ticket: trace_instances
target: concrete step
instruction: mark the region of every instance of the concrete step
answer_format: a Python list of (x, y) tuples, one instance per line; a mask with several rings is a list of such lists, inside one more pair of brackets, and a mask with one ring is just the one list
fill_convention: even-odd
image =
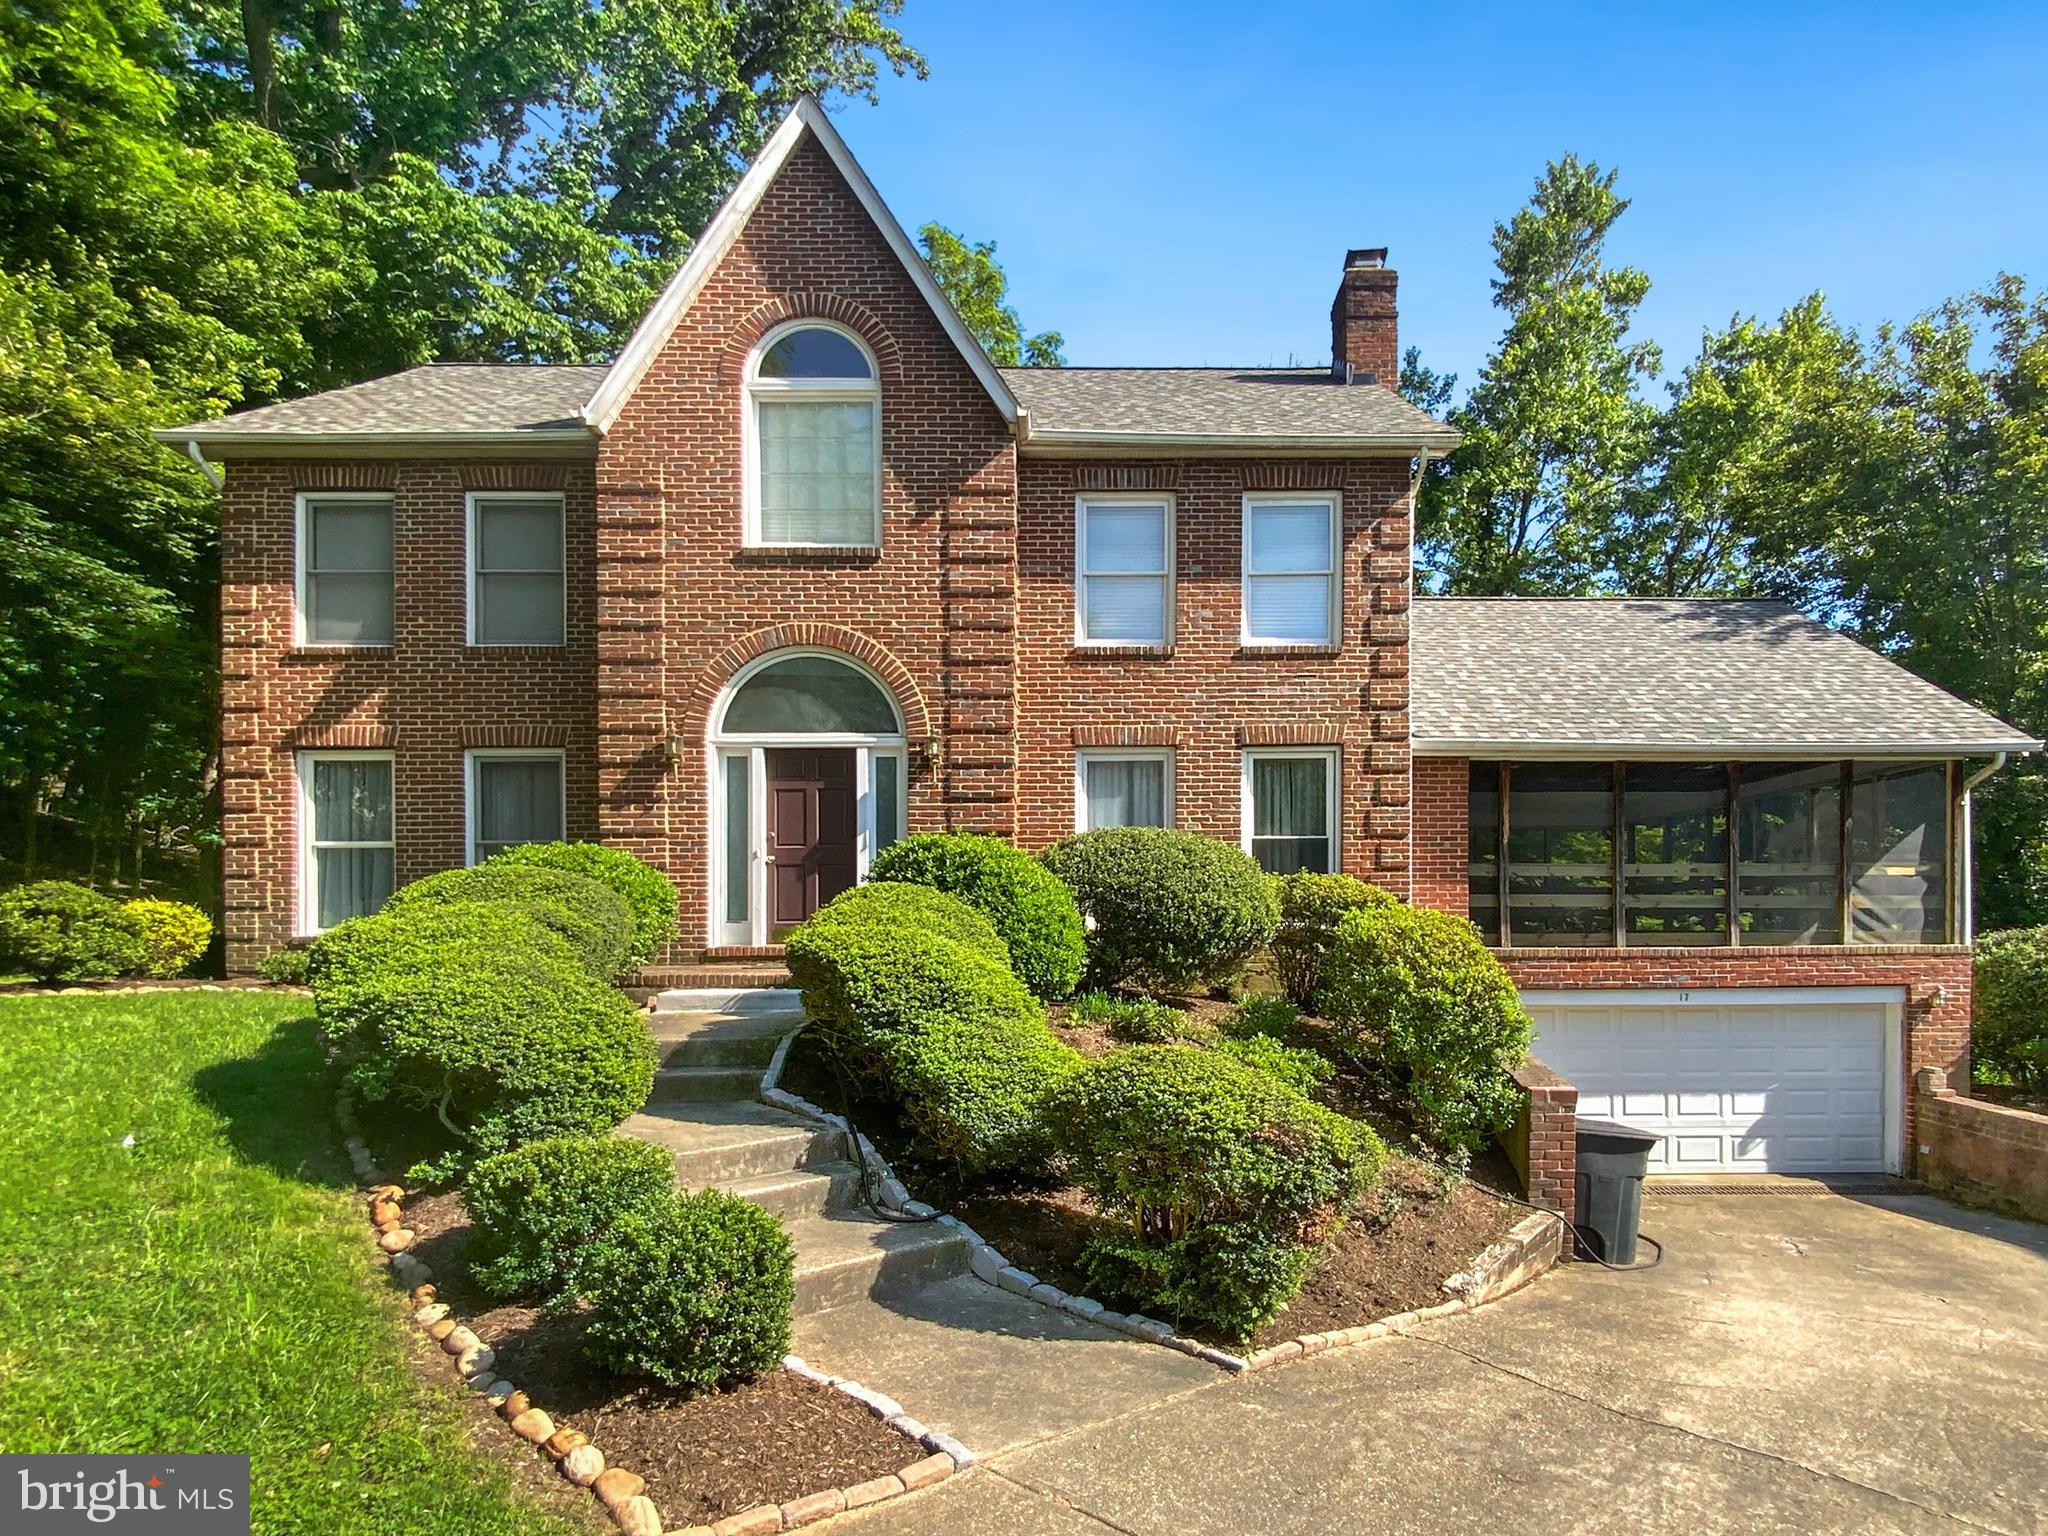
[(859, 1171), (853, 1162), (844, 1160), (820, 1164), (807, 1169), (760, 1175), (728, 1182), (723, 1188), (769, 1211), (786, 1223), (855, 1209), (858, 1201)]
[(763, 1072), (761, 1066), (693, 1065), (669, 1065), (657, 1069), (649, 1103), (660, 1104), (718, 1102), (757, 1099)]
[(801, 992), (793, 987), (710, 987), (706, 988), (672, 988), (657, 992), (652, 999), (656, 1015), (692, 1013), (737, 1017), (802, 1013)]
[(655, 1036), (659, 1060), (667, 1067), (752, 1067), (757, 1079), (769, 1064), (780, 1041), (793, 1029), (731, 1033), (714, 1028), (677, 1031), (655, 1030)]
[(809, 1168), (843, 1159), (848, 1151), (843, 1133), (759, 1102), (655, 1103), (625, 1121), (618, 1130), (671, 1151), (679, 1183), (690, 1188)]
[(910, 1223), (885, 1222), (852, 1213), (786, 1221), (796, 1256), (796, 1302), (798, 1313), (817, 1313), (868, 1298), (898, 1296), (921, 1285), (966, 1272), (967, 1242), (954, 1229), (936, 1222)]

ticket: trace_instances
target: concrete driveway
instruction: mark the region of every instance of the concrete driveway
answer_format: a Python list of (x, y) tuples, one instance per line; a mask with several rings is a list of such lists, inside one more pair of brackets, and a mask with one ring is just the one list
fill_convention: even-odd
[(1433, 1322), (1414, 1334), (1195, 1388), (1167, 1400), (1008, 1450), (934, 1491), (834, 1523), (861, 1536), (1041, 1536), (1541, 1530), (1592, 1532), (2048, 1531), (2048, 1229), (1968, 1212), (1926, 1196), (1754, 1195), (1649, 1197), (1643, 1227), (1668, 1244), (1660, 1269), (1623, 1275), (1577, 1264), (1480, 1313)]

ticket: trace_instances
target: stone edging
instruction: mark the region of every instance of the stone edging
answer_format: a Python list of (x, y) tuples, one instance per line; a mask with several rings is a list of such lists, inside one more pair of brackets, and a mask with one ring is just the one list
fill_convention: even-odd
[[(468, 1386), (481, 1393), (516, 1435), (550, 1457), (568, 1481), (591, 1492), (625, 1536), (662, 1536), (665, 1527), (640, 1475), (608, 1464), (602, 1451), (581, 1431), (555, 1422), (510, 1381), (492, 1374), (496, 1353), (473, 1331), (459, 1322), (439, 1299), (430, 1267), (410, 1252), (416, 1235), (402, 1224), (402, 1187), (385, 1180), (364, 1140), (348, 1088), (336, 1093), (335, 1112), (353, 1168), (367, 1198), (370, 1218), (394, 1280), (408, 1289), (414, 1322), (448, 1355)], [(905, 1412), (896, 1401), (855, 1381), (819, 1372), (794, 1355), (782, 1357), (784, 1373), (849, 1396), (927, 1454), (892, 1473), (850, 1486), (830, 1488), (782, 1503), (758, 1505), (705, 1526), (678, 1528), (675, 1536), (769, 1536), (936, 1484), (975, 1462), (974, 1454), (952, 1436), (931, 1430)]]
[(118, 980), (0, 987), (0, 996), (116, 996), (173, 991), (228, 992), (273, 992), (310, 998), (312, 990), (307, 986), (258, 980), (208, 981), (184, 978), (127, 978)]

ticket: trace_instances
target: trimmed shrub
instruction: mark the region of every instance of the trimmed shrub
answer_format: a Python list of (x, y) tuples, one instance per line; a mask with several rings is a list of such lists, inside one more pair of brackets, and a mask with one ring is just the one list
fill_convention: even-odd
[(1333, 1065), (1317, 1052), (1286, 1045), (1269, 1035), (1254, 1034), (1221, 1040), (1215, 1048), (1221, 1054), (1274, 1078), (1298, 1092), (1307, 1094), (1331, 1081), (1335, 1073)]
[(624, 900), (610, 887), (591, 878), (550, 866), (489, 864), (445, 871), (402, 886), (384, 905), (383, 913), (400, 914), (459, 903), (514, 903), (564, 939), (594, 975), (608, 980), (623, 968), (634, 938), (633, 919)]
[(1351, 911), (1338, 925), (1336, 942), (1326, 957), (1320, 998), (1342, 1049), (1364, 1070), (1403, 1098), (1409, 1116), (1424, 1137), (1443, 1149), (1474, 1151), (1514, 1120), (1518, 1097), (1509, 1075), (1527, 1056), (1531, 1026), (1512, 981), (1467, 918), (1397, 903)]
[(650, 1377), (669, 1386), (698, 1392), (745, 1380), (776, 1367), (789, 1347), (794, 1291), (794, 1257), (789, 1237), (773, 1214), (724, 1191), (708, 1189), (684, 1197), (672, 1193), (647, 1206), (623, 1213), (591, 1245), (577, 1266), (577, 1292), (588, 1305), (585, 1351), (602, 1366), (624, 1374)]
[(1245, 999), (1239, 1006), (1235, 1017), (1225, 1028), (1226, 1033), (1237, 1040), (1266, 1036), (1282, 1042), (1292, 1038), (1300, 1026), (1301, 1011), (1287, 998), (1271, 996), (1257, 996)]
[(1129, 1222), (1130, 1232), (1092, 1242), (1086, 1260), (1092, 1278), (1106, 1288), (1177, 1316), (1202, 1319), (1239, 1335), (1248, 1334), (1282, 1306), (1300, 1283), (1313, 1248), (1335, 1231), (1355, 1197), (1377, 1178), (1385, 1152), (1370, 1130), (1321, 1107), (1271, 1077), (1216, 1052), (1181, 1046), (1139, 1046), (1085, 1063), (1046, 1104), (1047, 1121), (1072, 1175), (1102, 1212)]
[(2027, 1092), (2048, 1092), (2048, 926), (1990, 932), (1976, 940), (1972, 1056), (1981, 1076), (2001, 1077)]
[(141, 975), (156, 978), (176, 977), (204, 955), (214, 933), (211, 918), (197, 906), (169, 900), (139, 899), (121, 903), (121, 911), (138, 926), (144, 956), (138, 969)]
[(1189, 1018), (1186, 1012), (1150, 998), (1115, 996), (1105, 992), (1095, 991), (1081, 995), (1070, 1005), (1068, 1016), (1071, 1021), (1104, 1025), (1112, 1037), (1122, 1042), (1140, 1044), (1164, 1044), (1185, 1036), (1188, 1030)]
[(960, 897), (989, 919), (1006, 944), (1012, 970), (1035, 995), (1052, 1001), (1070, 995), (1079, 979), (1086, 958), (1082, 920), (1072, 892), (1038, 860), (1001, 838), (971, 834), (918, 834), (893, 844), (875, 859), (872, 872), (874, 880), (919, 884)]
[(1273, 878), (1279, 922), (1271, 944), (1276, 970), (1286, 996), (1301, 1010), (1316, 1012), (1325, 957), (1335, 942), (1337, 926), (1350, 911), (1393, 904), (1398, 900), (1390, 893), (1349, 875), (1302, 872)]
[(41, 981), (104, 979), (132, 973), (144, 965), (148, 954), (141, 926), (116, 900), (72, 882), (43, 881), (17, 887), (0, 895), (0, 971), (23, 971)]
[(1272, 893), (1256, 862), (1234, 845), (1178, 830), (1128, 827), (1089, 832), (1054, 845), (1043, 855), (1047, 867), (1069, 886), (1093, 928), (1089, 938), (1089, 978), (1094, 985), (1109, 986), (1128, 981), (1169, 990), (1226, 984), (1273, 935), (1277, 916)]
[(811, 945), (835, 935), (887, 927), (913, 928), (957, 942), (992, 959), (1008, 964), (1008, 947), (990, 920), (966, 901), (925, 884), (875, 880), (847, 890), (827, 903), (803, 927)]
[(305, 947), (293, 945), (274, 950), (264, 957), (257, 967), (258, 975), (265, 981), (274, 985), (287, 985), (302, 986), (307, 984), (310, 953)]
[(470, 1172), (463, 1196), (475, 1230), (470, 1255), (471, 1270), (483, 1287), (497, 1296), (554, 1299), (570, 1291), (581, 1254), (625, 1213), (647, 1207), (674, 1191), (672, 1155), (652, 1144), (624, 1137), (545, 1138), (480, 1160)]
[(632, 937), (623, 963), (627, 969), (644, 965), (677, 936), (678, 898), (674, 885), (664, 873), (624, 850), (583, 842), (555, 842), (522, 845), (507, 849), (487, 860), (486, 866), (546, 867), (584, 876), (609, 887), (624, 901), (632, 917)]

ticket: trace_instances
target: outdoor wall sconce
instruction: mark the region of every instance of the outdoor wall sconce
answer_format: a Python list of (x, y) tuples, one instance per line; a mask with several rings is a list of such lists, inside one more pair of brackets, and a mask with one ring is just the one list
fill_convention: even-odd
[(923, 764), (928, 767), (935, 769), (942, 765), (943, 739), (937, 735), (928, 735), (915, 742), (915, 748)]
[(662, 742), (661, 754), (664, 764), (672, 766), (682, 759), (685, 749), (685, 743), (682, 736), (670, 733)]

